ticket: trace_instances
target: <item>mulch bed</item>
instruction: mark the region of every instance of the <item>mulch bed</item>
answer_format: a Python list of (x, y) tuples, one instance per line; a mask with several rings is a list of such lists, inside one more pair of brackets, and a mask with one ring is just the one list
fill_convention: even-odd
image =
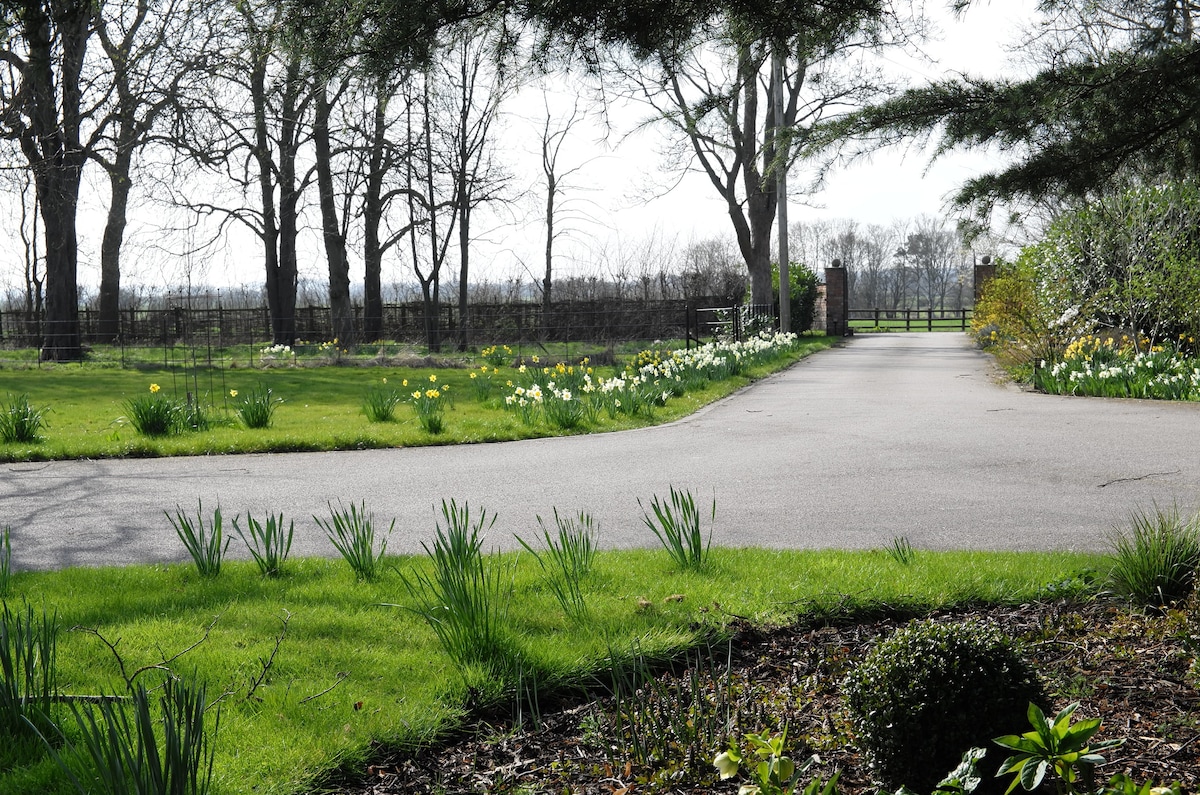
[[(1138, 781), (1181, 782), (1186, 792), (1196, 792), (1200, 779), (1200, 673), (1191, 669), (1200, 649), (1200, 614), (1195, 609), (1148, 614), (1100, 601), (1081, 604), (1061, 602), (947, 611), (933, 617), (948, 621), (971, 619), (993, 622), (1022, 643), (1026, 655), (1034, 661), (1057, 710), (1074, 701), (1082, 702), (1076, 717), (1102, 716), (1105, 724), (1095, 739), (1126, 738), (1125, 745), (1108, 751), (1098, 778), (1125, 771)], [(542, 703), (536, 724), (481, 719), (475, 730), (413, 752), (380, 751), (369, 765), (325, 786), (320, 791), (354, 795), (409, 795), (419, 793), (570, 793), (574, 795), (631, 795), (635, 793), (737, 793), (735, 781), (718, 782), (709, 763), (713, 749), (687, 757), (686, 747), (675, 758), (643, 765), (629, 759), (618, 741), (615, 698), (596, 694), (577, 697), (549, 709)], [(758, 731), (775, 721), (788, 724), (789, 754), (798, 761), (815, 751), (821, 760), (810, 772), (826, 777), (840, 770), (838, 789), (842, 795), (874, 794), (879, 786), (854, 743), (840, 702), (839, 681), (879, 636), (907, 623), (907, 619), (889, 618), (817, 626), (801, 625), (765, 630), (743, 626), (729, 643), (712, 649), (693, 674), (681, 663), (642, 689), (641, 703), (684, 711), (697, 682), (737, 694), (731, 707), (740, 713), (739, 732)], [(983, 762), (983, 772), (990, 777), (1003, 757), (998, 748)], [(1027, 731), (1021, 727), (996, 727), (996, 734)]]

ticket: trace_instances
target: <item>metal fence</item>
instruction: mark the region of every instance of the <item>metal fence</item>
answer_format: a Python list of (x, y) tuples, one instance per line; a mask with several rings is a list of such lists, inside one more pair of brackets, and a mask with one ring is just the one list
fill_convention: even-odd
[[(700, 333), (696, 314), (716, 306), (729, 307), (728, 298), (701, 298), (689, 300), (602, 300), (555, 303), (547, 310), (539, 303), (476, 304), (469, 307), (465, 325), (466, 338), (471, 345), (553, 342), (616, 342), (636, 340), (681, 339)], [(272, 342), (273, 334), (268, 308), (192, 308), (177, 306), (164, 309), (124, 309), (119, 314), (116, 342), (128, 346), (200, 345), (218, 348)], [(421, 345), (427, 341), (425, 306), (421, 302), (384, 305), (379, 339)], [(29, 319), (22, 311), (0, 312), (0, 346), (11, 348), (37, 348), (43, 343), (45, 328), (40, 318)], [(334, 334), (330, 308), (321, 306), (299, 307), (294, 318), (296, 340), (313, 342), (332, 341)], [(444, 305), (437, 307), (436, 327), (442, 340), (449, 343), (462, 338), (465, 323), (456, 306)], [(85, 345), (97, 345), (102, 339), (98, 312), (81, 308), (79, 316), (80, 342)], [(363, 328), (363, 307), (355, 306), (355, 327)]]

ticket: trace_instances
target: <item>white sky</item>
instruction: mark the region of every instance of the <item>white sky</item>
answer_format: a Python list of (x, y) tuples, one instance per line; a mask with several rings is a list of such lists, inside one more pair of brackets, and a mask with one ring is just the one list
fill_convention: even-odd
[[(589, 271), (601, 248), (636, 247), (653, 235), (685, 245), (690, 240), (722, 236), (732, 239), (732, 229), (723, 205), (704, 176), (691, 173), (666, 195), (647, 198), (673, 179), (657, 171), (659, 137), (646, 132), (623, 138), (619, 129), (609, 140), (621, 140), (616, 149), (597, 141), (600, 128), (580, 129), (564, 147), (561, 164), (567, 169), (585, 163), (563, 198), (588, 215), (556, 249), (565, 255), (555, 268), (560, 275)], [(943, 214), (948, 197), (964, 179), (994, 166), (997, 161), (983, 153), (957, 153), (945, 156), (931, 166), (925, 151), (887, 150), (833, 174), (824, 190), (812, 198), (792, 195), (789, 207), (792, 222), (850, 218), (865, 224)], [(504, 125), (507, 134), (500, 147), (514, 162), (513, 186), (525, 195), (511, 215), (495, 223), (472, 253), (474, 275), (500, 281), (522, 276), (528, 281), (540, 272), (544, 233), (540, 214), (544, 199), (538, 152), (543, 96), (538, 88), (513, 101)], [(888, 62), (916, 85), (957, 71), (988, 76), (1004, 72), (1008, 59), (1005, 49), (1015, 39), (1020, 25), (1034, 18), (1035, 0), (980, 0), (959, 20), (944, 10), (950, 0), (927, 0), (929, 13), (937, 18), (944, 35), (925, 48), (937, 63), (902, 61), (891, 55)], [(184, 281), (186, 268), (154, 248), (162, 239), (154, 212), (132, 221), (128, 235), (126, 284), (137, 282), (160, 288)], [(194, 282), (218, 286), (262, 284), (261, 257), (255, 239), (242, 235), (233, 237), (221, 252), (189, 260)], [(99, 184), (100, 200), (86, 200), (81, 209), (81, 283), (93, 290), (98, 281), (97, 254), (107, 190)], [(302, 274), (319, 281), (325, 266), (318, 234), (312, 233), (302, 245)], [(17, 283), (20, 271), (15, 245), (0, 262), (0, 286)], [(384, 282), (412, 279), (408, 264), (395, 260), (385, 263)], [(362, 276), (360, 264), (350, 275), (359, 284)], [(559, 96), (568, 112), (572, 98)], [(640, 119), (638, 114), (628, 116), (630, 125)]]

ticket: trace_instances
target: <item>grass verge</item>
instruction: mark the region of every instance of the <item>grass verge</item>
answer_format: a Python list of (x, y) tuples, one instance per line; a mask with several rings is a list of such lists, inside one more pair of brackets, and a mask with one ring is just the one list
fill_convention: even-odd
[[(214, 790), (222, 795), (293, 793), (311, 787), (330, 771), (364, 759), (374, 743), (404, 746), (420, 743), (460, 725), (469, 703), (501, 705), (514, 698), (512, 684), (469, 664), (461, 668), (449, 658), (403, 583), (434, 575), (427, 557), (388, 558), (376, 581), (359, 581), (341, 560), (305, 559), (290, 561), (281, 576), (263, 577), (254, 562), (227, 562), (216, 579), (201, 579), (190, 564), (17, 573), (8, 596), (58, 613), (61, 627), (58, 654), (60, 688), (71, 696), (122, 693), (130, 672), (145, 668), (138, 681), (151, 686), (164, 676), (157, 664), (205, 683), (210, 700), (221, 700), (221, 725), (215, 744)], [(669, 655), (720, 633), (735, 615), (763, 624), (788, 622), (801, 613), (841, 613), (886, 604), (913, 610), (975, 602), (1016, 603), (1063, 591), (1084, 572), (1107, 566), (1100, 557), (1070, 553), (1036, 554), (967, 552), (919, 553), (905, 566), (882, 550), (869, 552), (714, 549), (703, 573), (680, 570), (662, 550), (600, 552), (582, 584), (590, 620), (582, 623), (565, 614), (532, 554), (501, 556), (510, 591), (503, 630), (521, 668), (509, 677), (560, 685), (582, 682), (603, 670), (612, 649), (637, 647), (649, 658)], [(16, 744), (0, 763), (0, 794), (69, 792), (62, 773), (38, 746)]]
[[(33, 369), (4, 371), (5, 390), (26, 396), (32, 405), (46, 408), (41, 442), (0, 443), (0, 461), (14, 461), (338, 450), (502, 441), (576, 433), (622, 430), (676, 420), (812, 353), (833, 345), (832, 337), (803, 337), (794, 351), (728, 379), (707, 382), (641, 415), (600, 413), (568, 431), (545, 422), (526, 424), (515, 411), (507, 410), (503, 399), (508, 382), (519, 383), (528, 376), (507, 364), (488, 370), (485, 385), (477, 367), (458, 366), (440, 367), (279, 367), (262, 370), (212, 368), (128, 370), (86, 365), (59, 365)], [(208, 428), (176, 435), (148, 436), (137, 433), (128, 416), (128, 402), (151, 395), (204, 405)], [(416, 384), (426, 384), (430, 375), (436, 375), (440, 387), (450, 386), (442, 433), (432, 434), (422, 429), (407, 397)], [(236, 419), (238, 407), (249, 393), (268, 389), (276, 404), (269, 428), (249, 428)], [(365, 409), (372, 390), (385, 386), (404, 399), (391, 422), (370, 422)], [(619, 373), (616, 367), (596, 367), (597, 377)]]

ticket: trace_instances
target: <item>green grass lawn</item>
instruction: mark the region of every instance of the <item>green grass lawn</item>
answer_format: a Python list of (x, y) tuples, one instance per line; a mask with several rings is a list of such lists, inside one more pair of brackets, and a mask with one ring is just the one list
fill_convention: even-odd
[[(220, 724), (216, 736), (215, 791), (224, 795), (304, 792), (330, 771), (365, 759), (374, 743), (409, 747), (459, 726), (470, 688), (489, 702), (515, 705), (513, 673), (503, 682), (476, 669), (460, 669), (443, 651), (429, 627), (416, 614), (402, 580), (429, 565), (425, 557), (388, 559), (385, 574), (373, 583), (356, 582), (343, 560), (289, 560), (283, 577), (263, 578), (252, 563), (226, 563), (218, 579), (201, 580), (189, 564), (19, 573), (10, 582), (9, 604), (26, 601), (57, 616), (62, 630), (58, 650), (59, 683), (63, 693), (92, 696), (125, 692), (121, 667), (149, 687), (163, 681), (159, 664), (207, 683), (209, 701), (220, 698)], [(914, 609), (972, 602), (1018, 602), (1038, 597), (1050, 584), (1073, 581), (1080, 572), (1106, 566), (1100, 558), (1080, 554), (946, 553), (921, 552), (906, 566), (883, 552), (814, 552), (713, 549), (707, 569), (699, 573), (678, 571), (664, 550), (603, 552), (583, 582), (588, 619), (570, 620), (544, 584), (540, 569), (529, 553), (486, 558), (504, 569), (511, 593), (502, 629), (521, 664), (515, 677), (544, 686), (579, 684), (634, 648), (649, 658), (660, 658), (720, 635), (733, 615), (764, 624), (789, 621), (803, 612), (884, 603)], [(69, 792), (64, 775), (38, 744), (15, 743), (0, 758), (0, 793)], [(61, 705), (55, 713), (72, 737), (70, 713)]]
[[(508, 364), (482, 371), (478, 361), (449, 361), (450, 366), (405, 367), (377, 366), (272, 367), (267, 369), (223, 368), (122, 369), (88, 364), (0, 370), (0, 411), (19, 395), (27, 395), (31, 405), (47, 408), (44, 441), (33, 443), (0, 443), (0, 461), (353, 449), (511, 440), (564, 433), (544, 422), (526, 424), (503, 404), (511, 382), (518, 384), (552, 361), (545, 357), (535, 365), (532, 361), (524, 374)], [(570, 432), (594, 432), (633, 428), (677, 419), (813, 352), (831, 346), (832, 338), (803, 337), (795, 350), (769, 363), (753, 366), (741, 375), (707, 384), (668, 401), (648, 415), (602, 414)], [(143, 437), (129, 422), (128, 400), (148, 395), (152, 383), (160, 387), (159, 395), (200, 401), (215, 422), (210, 430), (163, 437)], [(444, 433), (428, 434), (419, 427), (411, 403), (398, 405), (394, 422), (369, 422), (362, 407), (370, 388), (393, 387), (403, 395), (433, 374), (450, 387)], [(264, 385), (281, 401), (269, 429), (247, 429), (236, 422), (230, 390), (244, 394)], [(621, 368), (596, 366), (596, 378), (614, 376)]]

